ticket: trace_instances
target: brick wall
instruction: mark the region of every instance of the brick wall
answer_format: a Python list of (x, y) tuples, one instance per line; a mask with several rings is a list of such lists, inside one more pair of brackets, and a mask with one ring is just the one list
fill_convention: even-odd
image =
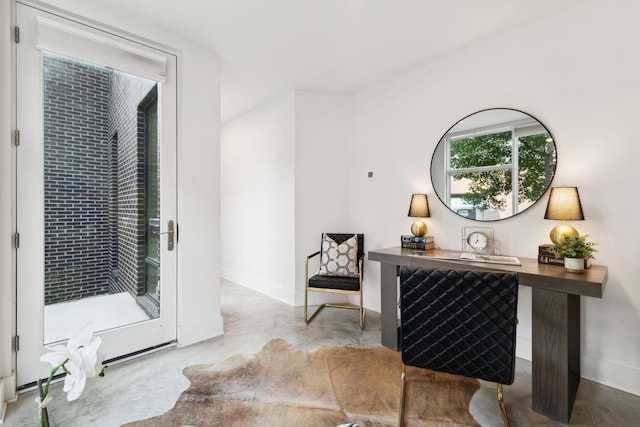
[(44, 55), (44, 146), (45, 204), (45, 304), (108, 293), (107, 267), (108, 211), (107, 196), (108, 170), (105, 163), (107, 152), (109, 73), (102, 69), (69, 61), (55, 56)]
[(111, 86), (109, 124), (109, 135), (116, 135), (117, 145), (118, 172), (117, 177), (117, 229), (111, 229), (112, 238), (117, 239), (117, 245), (112, 245), (118, 254), (111, 253), (109, 258), (115, 261), (117, 272), (117, 280), (110, 278), (111, 292), (127, 291), (136, 296), (144, 294), (145, 225), (143, 216), (144, 208), (144, 161), (145, 157), (144, 146), (144, 115), (140, 114), (139, 107), (155, 87), (155, 82), (120, 73), (112, 73), (111, 78)]
[(145, 225), (144, 220), (144, 115), (139, 108), (156, 95), (155, 82), (45, 54), (44, 61), (45, 257), (45, 305), (97, 295), (127, 291), (135, 296), (144, 294)]

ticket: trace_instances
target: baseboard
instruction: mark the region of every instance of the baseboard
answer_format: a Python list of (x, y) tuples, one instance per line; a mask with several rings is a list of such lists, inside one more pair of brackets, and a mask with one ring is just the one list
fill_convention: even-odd
[(220, 316), (214, 321), (209, 321), (194, 325), (193, 324), (187, 325), (179, 325), (178, 328), (177, 340), (179, 346), (186, 346), (215, 337), (220, 336), (224, 334), (224, 324), (222, 316)]
[(516, 336), (516, 357), (531, 361), (532, 359), (532, 343), (530, 338), (521, 336)]
[(15, 373), (11, 375), (0, 379), (0, 424), (2, 424), (7, 410), (8, 403), (13, 402), (17, 399), (17, 389)]
[[(640, 396), (640, 369), (638, 368), (609, 361), (583, 354), (581, 354), (581, 377), (609, 387)], [(532, 357), (532, 343), (530, 338), (518, 336), (516, 344), (516, 355), (517, 357), (531, 361)]]
[(582, 354), (581, 357), (581, 377), (585, 378), (604, 385), (629, 393), (640, 396), (640, 368), (613, 362)]
[(6, 411), (7, 404), (4, 391), (4, 379), (0, 380), (0, 424), (4, 423), (4, 419)]
[(371, 295), (367, 292), (363, 284), (364, 296), (364, 304), (367, 309), (380, 313), (381, 311), (381, 301), (380, 292), (377, 292), (377, 294)]
[(221, 278), (230, 281), (239, 285), (290, 305), (295, 305), (295, 290), (289, 290), (268, 281), (266, 281), (262, 278), (258, 278), (250, 275), (225, 268), (221, 268)]

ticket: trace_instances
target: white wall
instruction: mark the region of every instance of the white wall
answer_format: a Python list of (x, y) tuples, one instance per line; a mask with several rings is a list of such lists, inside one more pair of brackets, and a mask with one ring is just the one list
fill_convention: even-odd
[[(292, 91), (224, 124), (222, 130), (221, 181), (222, 277), (290, 304), (301, 305), (304, 297), (304, 258), (319, 249), (321, 233), (325, 231), (348, 231), (348, 197), (349, 139), (351, 128), (348, 97), (344, 95), (304, 91)], [(310, 304), (319, 301), (314, 294), (310, 299)], [(334, 302), (345, 298), (328, 298), (323, 299)]]
[[(304, 304), (304, 265), (306, 257), (320, 249), (321, 232), (359, 233), (359, 223), (349, 224), (349, 202), (348, 183), (351, 164), (350, 148), (352, 137), (352, 123), (349, 97), (341, 94), (306, 91), (296, 91), (295, 126), (295, 251), (296, 305)], [(309, 304), (314, 305), (324, 302), (344, 301), (345, 297), (336, 297), (325, 294), (311, 293), (309, 297)], [(309, 266), (309, 275), (317, 271), (319, 257), (314, 257)]]
[(222, 129), (221, 144), (221, 255), (222, 277), (290, 304), (294, 302), (294, 235), (295, 231), (294, 178), (294, 93), (290, 92), (225, 124)]
[[(178, 185), (179, 189), (178, 212), (179, 233), (178, 254), (178, 342), (182, 346), (222, 334), (223, 326), (220, 310), (220, 244), (219, 148), (220, 116), (219, 98), (220, 61), (216, 53), (130, 17), (104, 4), (77, 0), (51, 0), (64, 14), (78, 15), (93, 21), (96, 25), (110, 27), (119, 33), (130, 34), (134, 39), (153, 40), (152, 44), (165, 46), (178, 55)], [(5, 36), (11, 34), (7, 11), (10, 1), (2, 1), (0, 26), (3, 36), (0, 40), (2, 105), (0, 104), (0, 124), (2, 132), (1, 156), (2, 185), (0, 185), (1, 241), (0, 311), (1, 315), (14, 317), (13, 267), (5, 264), (10, 259), (5, 252), (11, 251), (10, 218), (13, 210), (11, 188), (5, 179), (12, 180), (8, 138), (11, 133), (6, 130), (7, 123), (12, 130), (11, 107), (7, 108), (7, 97), (12, 91), (6, 87), (6, 77), (11, 69), (11, 62), (7, 60), (7, 45)], [(13, 394), (15, 387), (11, 377), (14, 366), (10, 340), (16, 327), (13, 319), (7, 323), (3, 320), (0, 332), (0, 377), (7, 384), (4, 389)], [(7, 393), (6, 399), (13, 397)]]
[[(581, 364), (582, 376), (640, 395), (640, 289), (638, 283), (640, 248), (637, 244), (637, 162), (640, 152), (635, 125), (640, 114), (640, 85), (640, 57), (636, 54), (640, 39), (635, 19), (640, 15), (640, 3), (632, 1), (611, 2), (596, 0), (557, 16), (520, 29), (506, 36), (477, 45), (460, 53), (392, 78), (357, 93), (354, 100), (355, 136), (350, 195), (350, 221), (362, 224), (369, 240), (369, 249), (398, 245), (399, 235), (407, 233), (411, 220), (406, 214), (411, 192), (429, 193), (431, 216), (427, 222), (437, 244), (444, 248), (459, 249), (461, 227), (478, 223), (456, 217), (443, 206), (434, 194), (429, 178), (429, 164), (432, 153), (442, 134), (459, 119), (477, 110), (492, 107), (511, 107), (530, 113), (543, 122), (555, 137), (558, 153), (558, 169), (552, 185), (573, 185), (579, 188), (586, 220), (572, 225), (598, 243), (597, 263), (609, 266), (609, 277), (603, 299), (582, 298)], [(541, 202), (514, 218), (484, 225), (493, 226), (503, 254), (535, 258), (538, 244), (546, 243), (553, 222), (543, 220), (547, 196)], [(521, 288), (520, 297), (518, 354), (530, 357), (530, 289)], [(365, 295), (370, 307), (379, 309), (379, 267), (370, 262), (367, 270)], [(377, 180), (368, 182), (365, 172), (371, 168), (377, 169)]]

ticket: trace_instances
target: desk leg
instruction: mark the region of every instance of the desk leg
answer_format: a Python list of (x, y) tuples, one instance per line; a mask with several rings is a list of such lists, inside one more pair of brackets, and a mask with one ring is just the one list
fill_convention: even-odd
[(393, 350), (398, 350), (398, 338), (397, 303), (398, 299), (397, 290), (397, 267), (395, 264), (381, 263), (381, 281), (380, 285), (381, 289), (381, 344)]
[(533, 409), (553, 419), (565, 423), (569, 422), (575, 399), (580, 379), (580, 296), (561, 293), (542, 289), (534, 288), (532, 294), (532, 403)]

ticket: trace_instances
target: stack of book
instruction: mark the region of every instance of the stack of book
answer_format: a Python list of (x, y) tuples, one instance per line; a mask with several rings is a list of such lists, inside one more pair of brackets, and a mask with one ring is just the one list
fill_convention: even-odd
[(557, 257), (549, 251), (549, 248), (554, 245), (548, 244), (542, 244), (544, 245), (539, 245), (538, 262), (545, 264), (564, 265), (564, 257)]
[(428, 236), (418, 237), (411, 235), (401, 235), (401, 244), (402, 248), (406, 248), (423, 250), (434, 249), (434, 236)]

